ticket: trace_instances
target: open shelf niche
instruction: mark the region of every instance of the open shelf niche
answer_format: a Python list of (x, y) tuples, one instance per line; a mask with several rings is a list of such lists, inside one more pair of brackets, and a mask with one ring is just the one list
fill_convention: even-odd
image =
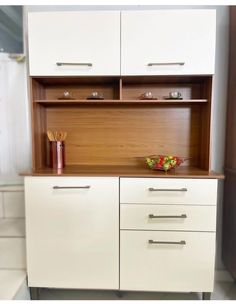
[[(157, 76), (95, 77), (31, 77), (32, 101), (33, 153), (33, 169), (36, 171), (49, 166), (49, 148), (46, 131), (66, 131), (68, 135), (66, 142), (66, 166), (73, 168), (79, 166), (102, 167), (115, 166), (119, 168), (145, 168), (143, 157), (152, 154), (170, 154), (191, 158), (182, 166), (209, 171), (210, 147), (211, 90), (212, 80), (210, 76)], [(162, 99), (172, 91), (178, 91), (182, 94), (183, 100), (168, 100)], [(86, 97), (94, 91), (104, 94), (104, 100), (87, 100)], [(142, 93), (150, 91), (158, 100), (140, 100), (139, 97)], [(75, 100), (58, 100), (64, 91), (69, 91)]]

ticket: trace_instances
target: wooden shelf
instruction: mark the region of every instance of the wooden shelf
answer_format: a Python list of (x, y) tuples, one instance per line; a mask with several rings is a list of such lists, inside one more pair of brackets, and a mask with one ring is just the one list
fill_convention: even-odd
[(60, 100), (56, 99), (54, 100), (35, 100), (36, 103), (47, 105), (74, 105), (72, 104), (77, 105), (81, 104), (85, 105), (86, 104), (118, 104), (122, 105), (129, 104), (143, 104), (141, 105), (148, 104), (165, 104), (163, 105), (172, 104), (180, 104), (203, 103), (207, 103), (208, 99), (200, 99), (170, 100), (105, 100)]
[(151, 170), (145, 167), (133, 166), (103, 165), (105, 166), (99, 165), (94, 166), (88, 165), (69, 165), (62, 169), (57, 170), (47, 167), (32, 171), (23, 173), (20, 175), (27, 176), (106, 176), (129, 177), (148, 177), (171, 178), (212, 178), (223, 179), (224, 175), (219, 173), (211, 172), (194, 167), (185, 166), (179, 167), (166, 173), (162, 171), (157, 171)]

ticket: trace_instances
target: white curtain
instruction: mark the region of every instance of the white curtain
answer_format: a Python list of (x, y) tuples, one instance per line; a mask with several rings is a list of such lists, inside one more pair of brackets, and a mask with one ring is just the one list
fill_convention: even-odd
[(0, 184), (11, 184), (22, 183), (23, 179), (19, 175), (19, 173), (28, 169), (31, 167), (30, 139), (29, 116), (29, 110), (27, 92), (27, 78), (26, 63), (17, 62), (15, 59), (10, 59), (7, 54), (0, 54)]

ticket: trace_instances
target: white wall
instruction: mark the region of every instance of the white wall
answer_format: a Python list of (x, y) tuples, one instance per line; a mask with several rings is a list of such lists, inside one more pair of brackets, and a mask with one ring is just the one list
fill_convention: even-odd
[[(130, 6), (98, 6), (73, 6), (75, 5), (67, 6), (64, 5), (60, 6), (25, 6), (25, 13), (35, 11), (48, 11), (83, 10), (145, 10), (168, 9), (212, 9), (216, 9), (217, 15), (216, 60), (216, 67), (213, 85), (213, 108), (212, 131), (212, 151), (211, 166), (212, 170), (222, 173), (224, 164), (225, 128), (226, 113), (227, 91), (228, 61), (228, 36), (229, 14), (229, 7), (227, 6), (163, 6), (148, 5)], [(218, 212), (217, 239), (217, 249), (216, 264), (217, 269), (223, 269), (224, 267), (221, 261), (221, 241), (222, 217), (223, 181), (221, 182), (219, 188)]]
[(0, 185), (2, 184), (23, 183), (23, 179), (19, 175), (20, 172), (30, 168), (30, 156), (29, 123), (28, 116), (29, 110), (27, 94), (27, 81), (26, 62), (17, 62), (17, 61), (8, 57), (8, 54), (0, 53)]

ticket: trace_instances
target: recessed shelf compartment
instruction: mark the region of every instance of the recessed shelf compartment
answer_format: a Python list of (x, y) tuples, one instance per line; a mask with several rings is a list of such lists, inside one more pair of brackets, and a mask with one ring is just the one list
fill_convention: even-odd
[(206, 88), (210, 79), (211, 78), (206, 77), (174, 76), (160, 76), (156, 77), (150, 76), (142, 77), (139, 76), (135, 77), (126, 77), (122, 78), (122, 99), (127, 100), (135, 100), (139, 99), (142, 94), (146, 92), (151, 92), (154, 98), (156, 98), (161, 101), (164, 100), (168, 102), (181, 102), (181, 100), (165, 100), (165, 98), (169, 96), (169, 93), (174, 91), (181, 93), (181, 97), (186, 101), (191, 100), (201, 100), (207, 99), (206, 92)]
[[(62, 130), (68, 133), (66, 141), (66, 166), (109, 166), (122, 168), (129, 166), (133, 167), (142, 165), (144, 171), (149, 174), (149, 169), (145, 165), (142, 157), (153, 154), (170, 154), (190, 158), (183, 166), (197, 168), (206, 172), (209, 172), (210, 142), (211, 90), (211, 76), (153, 76), (139, 77), (128, 77), (37, 77), (31, 78), (32, 83), (33, 131), (33, 169), (37, 171), (48, 166), (49, 162), (48, 140), (46, 134), (47, 130), (57, 131)], [(138, 95), (150, 90), (160, 98), (175, 90), (180, 91), (184, 100), (139, 100)], [(86, 100), (85, 97), (95, 90), (104, 95), (105, 100)], [(76, 100), (58, 100), (57, 96), (61, 94), (66, 90), (72, 92)]]
[(106, 100), (120, 100), (120, 94), (119, 90), (120, 84), (120, 79), (116, 77), (60, 77), (53, 77), (43, 78), (37, 77), (39, 78), (33, 78), (33, 85), (38, 86), (42, 90), (38, 100), (60, 100), (61, 102), (66, 101), (73, 101), (68, 99), (63, 100), (59, 99), (65, 91), (69, 92), (74, 99), (75, 100), (86, 100), (90, 96), (92, 92), (97, 92), (103, 95)]

